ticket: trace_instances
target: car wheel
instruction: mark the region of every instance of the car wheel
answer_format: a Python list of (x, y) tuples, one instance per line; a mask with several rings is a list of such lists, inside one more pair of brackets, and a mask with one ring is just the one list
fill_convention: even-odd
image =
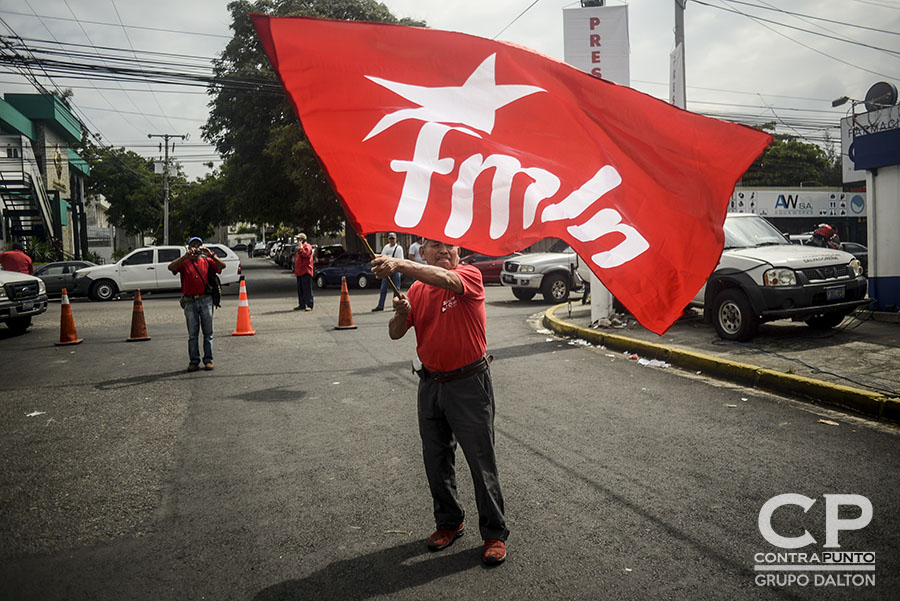
[(513, 295), (519, 300), (524, 301), (529, 301), (535, 296), (536, 292), (535, 290), (526, 288), (512, 288)]
[(108, 301), (115, 297), (118, 290), (116, 285), (113, 281), (106, 279), (96, 282), (91, 289), (91, 298), (96, 301)]
[(759, 323), (759, 317), (754, 313), (747, 296), (739, 289), (725, 289), (716, 296), (713, 305), (713, 325), (719, 337), (725, 340), (744, 341), (751, 339), (756, 335)]
[(370, 280), (368, 276), (364, 274), (360, 274), (357, 279), (357, 284), (360, 289), (364, 289), (369, 286)]
[(541, 286), (541, 290), (545, 301), (558, 303), (566, 301), (569, 297), (570, 287), (565, 277), (561, 274), (552, 274), (545, 277)]
[(326, 288), (327, 284), (327, 281), (323, 274), (319, 274), (321, 275), (316, 276), (315, 281), (317, 288), (322, 289)]
[(12, 319), (7, 323), (9, 329), (16, 334), (24, 334), (29, 326), (30, 327), (32, 323), (32, 316), (25, 316)]
[(839, 312), (831, 312), (811, 317), (805, 321), (809, 327), (818, 330), (827, 330), (836, 327), (843, 321), (846, 316), (844, 312), (837, 311)]

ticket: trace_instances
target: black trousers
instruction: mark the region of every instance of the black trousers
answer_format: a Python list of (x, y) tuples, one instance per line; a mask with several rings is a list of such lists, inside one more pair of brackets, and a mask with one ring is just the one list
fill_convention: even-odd
[(506, 540), (509, 534), (504, 517), (504, 504), (498, 476), (494, 447), (494, 422), (495, 408), (490, 370), (449, 382), (440, 383), (426, 377), (420, 380), (418, 391), (418, 416), (425, 468), (434, 505), (434, 513), (437, 529), (454, 529), (464, 520), (464, 510), (459, 504), (455, 471), (455, 460), (457, 441), (462, 448), (472, 475), (479, 518), (479, 527), (482, 538)]
[(296, 276), (297, 280), (298, 298), (298, 305), (302, 308), (313, 308), (314, 299), (313, 298), (312, 283), (313, 285), (312, 276), (307, 274), (307, 275)]

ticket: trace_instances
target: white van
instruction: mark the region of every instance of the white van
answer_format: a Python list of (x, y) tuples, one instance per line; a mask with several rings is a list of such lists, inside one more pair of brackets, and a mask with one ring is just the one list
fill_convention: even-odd
[[(80, 269), (75, 274), (75, 289), (77, 293), (88, 296), (92, 299), (102, 301), (113, 299), (118, 293), (137, 290), (145, 291), (180, 290), (180, 276), (172, 274), (168, 269), (168, 264), (186, 252), (186, 246), (157, 246), (136, 249), (114, 264), (102, 265)], [(235, 252), (223, 244), (204, 244), (225, 263), (226, 267), (219, 276), (221, 283), (225, 285), (238, 282), (241, 272), (241, 263)]]

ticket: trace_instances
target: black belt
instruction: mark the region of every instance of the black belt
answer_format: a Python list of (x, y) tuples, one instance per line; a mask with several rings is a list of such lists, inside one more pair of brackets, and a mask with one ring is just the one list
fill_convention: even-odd
[(429, 370), (423, 366), (422, 371), (423, 377), (430, 378), (440, 383), (444, 383), (460, 379), (470, 375), (483, 372), (487, 370), (493, 357), (489, 355), (452, 371), (435, 371)]

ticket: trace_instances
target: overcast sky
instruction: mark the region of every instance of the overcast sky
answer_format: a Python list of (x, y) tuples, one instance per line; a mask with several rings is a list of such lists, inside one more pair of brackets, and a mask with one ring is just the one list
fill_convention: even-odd
[[(840, 141), (836, 126), (851, 105), (833, 109), (830, 101), (844, 95), (859, 99), (878, 81), (900, 82), (900, 0), (705, 0), (688, 2), (685, 14), (687, 109), (706, 114), (731, 114), (780, 122), (783, 132), (800, 134), (811, 141), (820, 141), (831, 124), (831, 134)], [(227, 2), (218, 0), (3, 0), (0, 4), (0, 18), (22, 38), (72, 43), (207, 57), (218, 56), (230, 36)], [(54, 82), (61, 88), (73, 87), (78, 115), (109, 144), (124, 146), (149, 157), (157, 153), (146, 137), (150, 133), (190, 134), (190, 140), (175, 150), (189, 176), (198, 177), (208, 170), (201, 163), (214, 158), (212, 149), (203, 144), (199, 128), (206, 120), (208, 98), (201, 88), (158, 85), (77, 80), (54, 76)], [(562, 9), (581, 5), (567, 0), (388, 0), (384, 3), (396, 16), (423, 19), (432, 27), (514, 42), (563, 59)], [(668, 93), (669, 55), (674, 46), (674, 0), (635, 0), (629, 3), (632, 87), (665, 100)], [(5, 66), (0, 77), (0, 91), (20, 93), (34, 91)], [(831, 23), (749, 6), (768, 7), (839, 22)], [(815, 35), (771, 23), (761, 23), (746, 14), (821, 34)], [(10, 34), (0, 23), (0, 34)], [(874, 47), (861, 47), (843, 39)]]

